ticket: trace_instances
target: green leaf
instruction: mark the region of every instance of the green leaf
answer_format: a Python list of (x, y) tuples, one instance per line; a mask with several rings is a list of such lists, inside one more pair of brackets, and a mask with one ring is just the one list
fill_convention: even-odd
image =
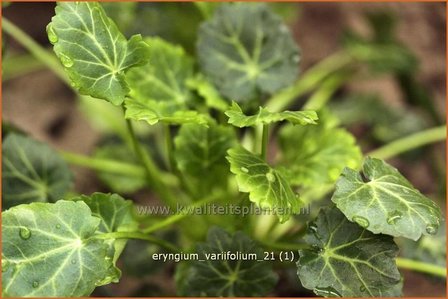
[(102, 2), (101, 4), (104, 9), (106, 13), (116, 24), (120, 30), (120, 31), (124, 33), (128, 33), (133, 26), (138, 16), (137, 14), (138, 10), (137, 11), (138, 2)]
[[(82, 201), (88, 205), (92, 212), (92, 215), (101, 219), (100, 227), (98, 227), (97, 234), (117, 232), (136, 231), (138, 227), (138, 224), (133, 217), (134, 207), (131, 200), (125, 200), (120, 196), (116, 194), (108, 194), (96, 192), (89, 196), (81, 195), (80, 197), (72, 198), (73, 201)], [(113, 266), (109, 270), (109, 275), (102, 282), (102, 284), (107, 284), (113, 282), (118, 282), (122, 272), (115, 266), (118, 259), (125, 247), (127, 239), (110, 239), (105, 242), (109, 245), (108, 256), (112, 257)]]
[(131, 70), (128, 75), (128, 81), (131, 88), (130, 98), (126, 100), (126, 118), (130, 119), (146, 121), (152, 125), (158, 122), (162, 122), (179, 124), (192, 122), (194, 123), (205, 124), (207, 120), (206, 116), (202, 115), (195, 111), (188, 110), (188, 104), (192, 101), (192, 96), (190, 91), (186, 84), (186, 80), (193, 77), (193, 61), (184, 51), (181, 47), (173, 45), (159, 38), (158, 37), (144, 39), (150, 46), (150, 50), (151, 62), (144, 66)]
[(233, 125), (241, 128), (246, 127), (253, 126), (261, 124), (269, 124), (274, 122), (287, 121), (294, 125), (302, 125), (315, 124), (318, 117), (315, 111), (294, 111), (272, 112), (265, 108), (259, 106), (259, 110), (258, 114), (249, 116), (245, 115), (240, 106), (236, 102), (232, 102), (231, 108), (224, 113), (229, 117), (228, 122)]
[(75, 297), (88, 296), (106, 277), (111, 266), (111, 261), (107, 255), (107, 244), (102, 240), (91, 238), (95, 234), (100, 223), (100, 219), (91, 215), (91, 211), (85, 203), (60, 200), (55, 203), (34, 203), (14, 207), (2, 213), (2, 251), (2, 283), (4, 296), (15, 297), (29, 296), (34, 297)]
[(200, 65), (204, 74), (208, 76), (224, 97), (240, 102), (255, 99), (261, 94), (272, 94), (289, 85), (296, 80), (298, 73), (299, 51), (290, 31), (280, 18), (271, 12), (266, 4), (256, 3), (223, 3), (216, 10), (213, 18), (203, 23), (199, 28), (197, 49)]
[(6, 209), (19, 204), (35, 202), (53, 202), (62, 198), (72, 185), (72, 175), (66, 163), (61, 159), (57, 153), (47, 145), (24, 136), (19, 135), (15, 133), (9, 133), (2, 146), (2, 152), (3, 156), (2, 163), (2, 188), (3, 208)]
[(229, 172), (228, 167), (228, 163), (225, 158), (227, 150), (233, 146), (236, 142), (236, 137), (232, 128), (217, 125), (213, 125), (208, 128), (193, 124), (187, 124), (182, 126), (174, 141), (175, 145), (175, 149), (174, 156), (180, 171), (194, 189), (198, 196), (208, 195), (215, 188), (226, 188)]
[[(210, 81), (205, 78), (202, 74), (199, 74), (194, 77), (187, 80), (187, 86), (198, 93), (202, 98), (204, 98), (206, 103), (208, 107), (214, 108), (220, 111), (224, 111), (228, 108), (228, 104), (226, 100), (222, 98), (217, 90)], [(204, 2), (194, 2), (197, 3), (206, 3)]]
[(301, 205), (301, 201), (291, 188), (288, 181), (284, 178), (282, 174), (268, 165), (263, 159), (241, 147), (229, 149), (227, 158), (230, 163), (230, 171), (236, 175), (239, 190), (242, 192), (248, 192), (250, 201), (254, 202), (263, 209), (270, 209), (279, 217), (280, 222), (284, 222), (290, 218), (290, 215), (298, 212)]
[(308, 225), (309, 229), (304, 238), (307, 243), (311, 245), (312, 249), (299, 251), (300, 257), (297, 263), (298, 275), (303, 286), (314, 291), (318, 295), (328, 297), (388, 297), (401, 295), (401, 278), (394, 259), (398, 252), (398, 248), (395, 244), (392, 237), (384, 235), (375, 235), (354, 223), (349, 222), (345, 217), (335, 206), (321, 209), (317, 218)]
[(148, 59), (148, 45), (142, 41), (141, 36), (134, 36), (128, 41), (118, 29), (114, 22), (108, 17), (99, 3), (95, 2), (58, 2), (55, 10), (56, 14), (47, 28), (49, 41), (54, 44), (54, 50), (64, 66), (74, 86), (80, 93), (106, 100), (115, 105), (121, 105), (129, 91), (125, 78), (125, 72), (133, 67), (147, 63)]
[(319, 111), (319, 125), (307, 127), (293, 126), (287, 125), (281, 128), (278, 141), (281, 152), (279, 159), (279, 164), (287, 177), (291, 184), (312, 187), (333, 183), (336, 181), (345, 166), (349, 166), (355, 168), (360, 165), (362, 157), (361, 152), (354, 137), (344, 129), (337, 127), (337, 120), (332, 117), (327, 111)]
[(367, 157), (363, 164), (361, 173), (349, 168), (345, 168), (336, 184), (336, 190), (333, 195), (332, 200), (348, 219), (357, 223), (374, 233), (381, 233), (391, 235), (396, 237), (400, 236), (416, 240), (423, 234), (436, 234), (442, 217), (440, 209), (434, 202), (415, 189), (409, 181), (399, 173), (397, 169), (391, 166), (382, 160)]
[[(273, 272), (270, 264), (265, 261), (258, 261), (263, 259), (263, 251), (251, 239), (241, 232), (237, 232), (232, 236), (220, 228), (214, 227), (209, 230), (206, 243), (199, 244), (196, 251), (204, 261), (194, 261), (187, 271), (185, 280), (181, 289), (181, 295), (186, 296), (229, 297), (237, 297), (266, 296), (271, 290), (277, 282), (277, 275)], [(229, 252), (235, 254), (247, 257), (234, 260), (226, 259), (211, 260), (221, 254)], [(250, 260), (249, 255), (256, 259)]]

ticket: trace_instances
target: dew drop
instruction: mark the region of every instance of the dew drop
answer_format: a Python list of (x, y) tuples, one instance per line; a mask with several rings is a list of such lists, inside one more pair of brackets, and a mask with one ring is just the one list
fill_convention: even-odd
[(21, 227), (19, 231), (19, 236), (24, 240), (26, 240), (30, 238), (31, 236), (31, 232), (28, 228), (24, 227)]
[(4, 259), (2, 259), (2, 272), (6, 272), (9, 269), (10, 263), (8, 260)]
[(57, 43), (59, 39), (51, 23), (49, 23), (46, 29), (48, 37), (49, 40), (51, 44), (53, 44)]
[(324, 297), (342, 297), (334, 288), (330, 287), (325, 287), (327, 288), (314, 288), (314, 290), (313, 290), (316, 295)]
[(396, 222), (402, 218), (402, 213), (398, 211), (395, 210), (395, 211), (389, 213), (386, 222), (390, 225), (396, 224)]
[(245, 173), (249, 173), (249, 170), (245, 167), (241, 167), (240, 170)]
[(59, 57), (63, 65), (68, 68), (72, 67), (74, 64), (73, 58), (72, 60), (69, 56), (68, 56), (62, 53), (61, 54), (60, 52)]
[(366, 228), (370, 225), (369, 221), (365, 218), (361, 216), (353, 216), (352, 220), (362, 227), (365, 228)]
[(266, 173), (266, 177), (268, 181), (272, 183), (276, 181), (276, 179), (274, 175), (270, 172), (268, 173)]
[(58, 223), (56, 226), (56, 229), (60, 229), (61, 227), (60, 223), (59, 225)]
[(311, 232), (316, 233), (318, 230), (317, 225), (313, 223), (310, 223), (308, 227)]
[(292, 62), (295, 63), (299, 63), (300, 59), (299, 55), (296, 54), (292, 56)]
[(32, 284), (33, 288), (37, 288), (39, 286), (39, 282), (38, 281), (34, 281)]
[(426, 228), (426, 232), (431, 235), (435, 235), (437, 233), (438, 229), (438, 225), (432, 224), (428, 224)]
[(72, 259), (71, 262), (71, 264), (76, 264), (77, 263), (75, 259)]

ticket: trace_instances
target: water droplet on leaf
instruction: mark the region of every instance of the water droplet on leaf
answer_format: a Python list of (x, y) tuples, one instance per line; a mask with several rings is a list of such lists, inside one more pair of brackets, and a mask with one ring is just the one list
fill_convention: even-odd
[(316, 233), (318, 229), (316, 224), (314, 223), (310, 223), (308, 227), (311, 232)]
[(240, 170), (245, 173), (249, 173), (249, 170), (245, 167), (241, 167)]
[(352, 220), (362, 227), (365, 228), (366, 228), (370, 225), (369, 221), (365, 218), (361, 216), (353, 216)]
[(71, 264), (76, 264), (77, 263), (75, 259), (72, 259), (71, 262)]
[(39, 286), (39, 282), (38, 281), (34, 281), (32, 284), (33, 288), (37, 288)]
[(59, 225), (58, 223), (56, 226), (56, 229), (60, 229), (61, 227), (60, 223)]
[(327, 288), (316, 288), (312, 291), (314, 291), (316, 295), (326, 297), (342, 297), (334, 288), (330, 287), (325, 287)]
[(275, 182), (276, 179), (274, 175), (270, 172), (268, 173), (266, 173), (266, 177), (269, 182)]
[(300, 59), (299, 55), (296, 54), (292, 56), (292, 59), (293, 63), (297, 63), (301, 60)]
[(31, 236), (31, 232), (28, 228), (24, 227), (22, 227), (21, 229), (20, 227), (19, 233), (20, 237), (25, 240), (29, 239)]
[(47, 28), (46, 29), (48, 37), (49, 40), (51, 44), (53, 44), (57, 43), (59, 38), (58, 37), (51, 23), (47, 26)]
[(438, 229), (438, 225), (432, 224), (428, 224), (426, 228), (426, 232), (431, 235), (435, 235), (437, 233)]
[(8, 260), (4, 259), (2, 259), (2, 272), (6, 272), (9, 268), (10, 264)]
[(402, 218), (402, 213), (398, 211), (395, 210), (395, 211), (389, 213), (387, 219), (387, 223), (390, 225), (396, 224), (396, 222)]
[(68, 68), (72, 67), (74, 63), (73, 59), (72, 59), (68, 56), (62, 53), (61, 54), (60, 52), (59, 57), (63, 65)]

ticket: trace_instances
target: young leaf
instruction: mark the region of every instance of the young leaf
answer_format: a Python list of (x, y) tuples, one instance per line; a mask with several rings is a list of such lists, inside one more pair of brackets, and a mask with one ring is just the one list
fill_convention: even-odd
[(312, 249), (299, 251), (300, 257), (297, 263), (298, 275), (303, 286), (314, 291), (318, 295), (328, 297), (380, 297), (400, 296), (401, 292), (400, 274), (394, 260), (398, 252), (398, 248), (395, 244), (392, 237), (383, 235), (375, 235), (354, 223), (349, 222), (345, 217), (335, 206), (322, 209), (316, 219), (309, 224), (309, 229), (304, 238), (307, 243), (311, 245)]
[(188, 105), (191, 100), (191, 93), (186, 84), (186, 80), (193, 76), (193, 61), (184, 51), (181, 47), (173, 45), (157, 37), (144, 39), (150, 46), (150, 50), (151, 62), (144, 66), (131, 70), (128, 75), (128, 81), (131, 88), (130, 98), (126, 100), (126, 118), (137, 120), (145, 120), (151, 125), (160, 121), (162, 122), (180, 124), (189, 122), (204, 124), (207, 120), (205, 116), (199, 114), (195, 111), (188, 111)]
[(3, 240), (2, 257), (2, 279), (3, 295), (10, 297), (75, 297), (88, 296), (106, 277), (111, 266), (111, 261), (107, 257), (107, 244), (102, 240), (90, 238), (95, 234), (100, 223), (100, 219), (91, 215), (91, 211), (85, 203), (60, 200), (55, 203), (34, 203), (14, 207), (2, 213), (2, 236)]
[(382, 160), (368, 157), (364, 161), (361, 173), (349, 168), (345, 168), (336, 184), (336, 190), (333, 195), (332, 200), (348, 219), (357, 223), (374, 233), (381, 233), (396, 236), (401, 236), (416, 240), (423, 234), (435, 235), (442, 217), (440, 209), (434, 202), (422, 194), (393, 167)]
[(55, 151), (45, 144), (35, 141), (28, 137), (12, 133), (6, 137), (2, 146), (3, 159), (2, 160), (2, 166), (3, 208), (6, 209), (19, 204), (35, 202), (53, 202), (62, 198), (72, 184), (72, 176), (67, 164), (58, 155)]
[(234, 131), (228, 127), (213, 125), (208, 128), (193, 124), (187, 124), (182, 126), (178, 134), (175, 139), (175, 150), (174, 155), (179, 169), (183, 176), (191, 182), (191, 186), (197, 189), (198, 196), (203, 196), (209, 194), (216, 187), (221, 187), (225, 188), (227, 186), (228, 170), (228, 164), (225, 158), (227, 150), (235, 144), (236, 138)]
[[(204, 98), (206, 103), (208, 107), (214, 108), (220, 111), (224, 111), (228, 108), (228, 104), (226, 100), (222, 98), (217, 90), (210, 81), (205, 78), (202, 74), (199, 74), (192, 78), (186, 81), (188, 87), (197, 92), (200, 96)], [(197, 3), (206, 3), (204, 2), (194, 2)]]
[(229, 117), (228, 123), (240, 128), (254, 126), (260, 124), (268, 124), (285, 120), (289, 122), (294, 125), (302, 125), (315, 124), (318, 117), (315, 111), (294, 111), (272, 112), (268, 111), (266, 108), (260, 107), (258, 114), (249, 116), (245, 115), (240, 106), (236, 102), (232, 102), (231, 108), (224, 113)]
[(291, 84), (296, 78), (298, 74), (299, 50), (289, 30), (279, 17), (273, 14), (265, 4), (255, 3), (223, 3), (216, 9), (213, 18), (203, 23), (199, 28), (197, 50), (200, 64), (203, 72), (215, 85), (224, 96), (230, 99), (234, 99), (240, 102), (254, 99), (260, 94), (271, 94)]
[(279, 163), (283, 168), (284, 172), (291, 184), (312, 187), (335, 182), (339, 176), (344, 167), (348, 165), (355, 168), (361, 163), (362, 156), (359, 148), (355, 142), (355, 138), (348, 132), (344, 129), (336, 127), (337, 121), (325, 111), (320, 111), (319, 116), (320, 121), (318, 125), (304, 128), (299, 126), (284, 126), (280, 131), (278, 140), (281, 151)]
[(290, 218), (290, 215), (298, 212), (301, 204), (301, 201), (291, 188), (288, 181), (284, 178), (282, 174), (268, 165), (263, 159), (241, 147), (229, 149), (227, 158), (230, 163), (230, 171), (235, 174), (240, 192), (249, 192), (249, 199), (257, 204), (263, 209), (270, 209), (279, 217), (280, 222), (284, 222)]
[[(98, 234), (125, 231), (134, 231), (138, 228), (138, 224), (133, 217), (133, 203), (129, 200), (125, 200), (120, 196), (116, 194), (106, 194), (97, 192), (89, 196), (82, 195), (82, 196), (71, 199), (74, 201), (82, 201), (88, 205), (92, 212), (92, 215), (101, 219), (101, 222), (97, 231)], [(109, 275), (104, 279), (102, 284), (107, 284), (111, 282), (118, 282), (122, 272), (116, 267), (116, 263), (126, 244), (127, 240), (125, 239), (119, 239), (117, 240), (111, 239), (106, 241), (109, 246), (108, 257), (112, 257), (113, 266), (109, 270)]]
[(74, 86), (83, 94), (106, 100), (115, 105), (121, 105), (129, 91), (125, 78), (125, 72), (132, 67), (145, 64), (148, 60), (148, 46), (139, 35), (134, 36), (128, 41), (118, 29), (114, 22), (108, 17), (99, 3), (93, 2), (58, 2), (55, 10), (56, 14), (52, 19), (51, 23), (47, 26), (48, 38), (54, 46), (54, 50), (64, 66)]
[[(199, 244), (196, 251), (204, 261), (194, 261), (186, 273), (186, 277), (181, 290), (182, 295), (187, 296), (226, 297), (250, 297), (265, 296), (273, 288), (277, 281), (277, 277), (270, 265), (266, 262), (257, 260), (263, 258), (263, 251), (249, 238), (241, 232), (237, 232), (232, 236), (225, 231), (216, 227), (214, 227), (209, 230), (206, 243)], [(218, 255), (228, 253), (235, 254), (239, 254), (242, 258), (233, 260), (221, 258), (220, 260)], [(217, 259), (212, 260), (213, 257), (218, 257)]]

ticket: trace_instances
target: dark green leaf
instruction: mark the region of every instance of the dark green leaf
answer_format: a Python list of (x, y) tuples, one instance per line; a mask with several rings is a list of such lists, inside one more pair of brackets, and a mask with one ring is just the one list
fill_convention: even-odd
[(128, 81), (131, 88), (130, 98), (126, 100), (126, 118), (137, 120), (145, 120), (150, 124), (154, 124), (160, 121), (162, 122), (179, 124), (192, 122), (195, 123), (205, 124), (207, 120), (206, 116), (202, 115), (195, 111), (188, 111), (188, 105), (191, 100), (191, 93), (186, 84), (186, 80), (192, 78), (193, 74), (193, 63), (191, 58), (187, 56), (182, 48), (174, 45), (155, 37), (144, 39), (150, 46), (150, 53), (151, 59), (150, 63), (144, 66), (131, 70), (128, 75)]
[(254, 126), (262, 124), (269, 124), (274, 122), (287, 121), (294, 125), (301, 125), (316, 124), (318, 117), (315, 111), (294, 111), (272, 112), (269, 111), (265, 108), (259, 106), (259, 111), (257, 114), (249, 116), (245, 115), (240, 106), (236, 102), (232, 102), (231, 108), (224, 113), (229, 117), (228, 122), (233, 125), (239, 127), (245, 127)]
[[(237, 297), (266, 296), (277, 282), (277, 277), (268, 262), (259, 260), (263, 259), (263, 251), (249, 238), (241, 232), (237, 232), (232, 236), (220, 228), (214, 227), (208, 231), (207, 243), (198, 244), (196, 252), (203, 261), (194, 261), (188, 271), (180, 293), (184, 296), (230, 297)], [(218, 255), (228, 253), (235, 254), (239, 254), (241, 258), (233, 260), (227, 259), (219, 259)], [(214, 256), (219, 260), (212, 260)]]
[(354, 137), (344, 129), (337, 127), (337, 121), (326, 111), (319, 111), (319, 125), (305, 127), (287, 125), (280, 130), (279, 137), (279, 143), (281, 151), (279, 164), (283, 166), (284, 173), (292, 184), (310, 187), (325, 184), (334, 183), (345, 166), (349, 166), (354, 168), (358, 167), (361, 161), (361, 151), (357, 145)]
[(55, 151), (45, 144), (33, 140), (27, 137), (11, 133), (6, 138), (2, 146), (2, 176), (3, 208), (9, 208), (18, 204), (36, 202), (53, 202), (62, 198), (68, 190), (72, 184), (72, 176), (67, 164), (63, 161)]
[(132, 67), (145, 64), (148, 60), (148, 45), (142, 41), (141, 36), (134, 36), (128, 41), (118, 29), (113, 21), (109, 19), (100, 4), (96, 2), (58, 2), (56, 9), (56, 15), (52, 18), (52, 22), (47, 26), (48, 38), (54, 45), (54, 50), (64, 66), (74, 86), (83, 94), (109, 101), (115, 105), (120, 105), (129, 91), (125, 78), (125, 72)]
[(333, 195), (332, 200), (347, 218), (363, 226), (374, 233), (381, 233), (396, 236), (401, 236), (416, 240), (423, 234), (436, 234), (442, 217), (440, 209), (434, 202), (422, 194), (393, 167), (382, 160), (368, 157), (364, 161), (361, 173), (346, 167), (336, 183), (336, 190)]
[(318, 295), (328, 297), (379, 297), (400, 296), (401, 292), (400, 274), (394, 260), (398, 252), (398, 248), (395, 244), (392, 237), (383, 235), (375, 235), (355, 224), (348, 221), (345, 217), (335, 206), (321, 210), (316, 220), (310, 223), (308, 232), (304, 238), (308, 244), (312, 246), (312, 249), (299, 251), (300, 257), (297, 264), (299, 277), (303, 286), (314, 291)]
[(291, 84), (296, 78), (298, 74), (299, 51), (289, 30), (279, 17), (272, 13), (265, 4), (257, 3), (224, 3), (218, 7), (212, 19), (203, 23), (199, 29), (197, 50), (200, 64), (205, 75), (209, 77), (214, 84), (225, 97), (239, 101), (251, 100), (262, 94), (271, 94)]
[(262, 208), (272, 210), (279, 217), (280, 222), (284, 222), (290, 218), (290, 215), (298, 212), (302, 203), (298, 195), (294, 193), (290, 186), (288, 181), (284, 178), (282, 174), (268, 165), (263, 159), (241, 147), (229, 149), (227, 158), (230, 163), (230, 171), (236, 175), (238, 185), (240, 192), (249, 192), (249, 199), (254, 202)]
[(101, 285), (109, 274), (111, 262), (107, 254), (107, 245), (104, 241), (91, 238), (96, 232), (101, 220), (91, 215), (89, 207), (84, 202), (74, 202), (61, 200), (55, 203), (34, 203), (14, 207), (2, 213), (2, 236), (3, 240), (2, 255), (2, 283), (4, 296), (17, 297), (29, 296), (33, 297), (78, 297), (90, 295), (96, 286)]
[(208, 128), (193, 124), (188, 124), (182, 126), (178, 134), (175, 139), (175, 149), (174, 156), (180, 171), (185, 178), (191, 183), (191, 187), (194, 188), (198, 196), (203, 196), (211, 193), (214, 188), (226, 188), (229, 171), (228, 168), (228, 163), (225, 158), (227, 150), (235, 144), (236, 139), (234, 131), (230, 128), (217, 125), (213, 125)]

